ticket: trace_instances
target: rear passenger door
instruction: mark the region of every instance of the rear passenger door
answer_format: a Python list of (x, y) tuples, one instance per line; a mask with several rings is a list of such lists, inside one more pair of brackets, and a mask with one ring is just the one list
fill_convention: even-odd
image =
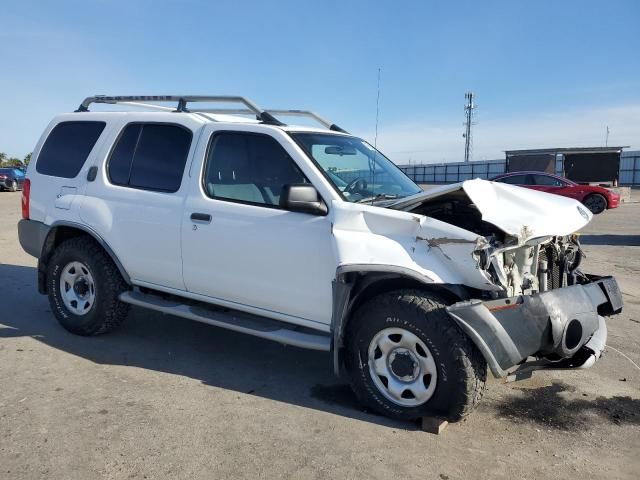
[(311, 183), (294, 160), (296, 154), (288, 144), (285, 132), (271, 134), (243, 131), (215, 131), (206, 141), (207, 145), (197, 152), (204, 152), (204, 166), (200, 168), (186, 204), (183, 228), (183, 263), (185, 283), (189, 291), (217, 299), (219, 303), (265, 315), (307, 325), (309, 320), (326, 324), (330, 323), (332, 299), (331, 287), (336, 268), (331, 240), (331, 224), (328, 217), (288, 211), (279, 207), (279, 200), (283, 184)]
[(159, 286), (185, 290), (182, 274), (180, 233), (182, 208), (188, 184), (183, 178), (187, 163), (194, 143), (193, 138), (201, 126), (188, 118), (175, 120), (175, 116), (166, 122), (123, 122), (114, 133), (113, 146), (106, 156), (95, 181), (89, 184), (81, 212), (82, 219), (102, 237), (116, 254), (134, 283), (151, 287)]

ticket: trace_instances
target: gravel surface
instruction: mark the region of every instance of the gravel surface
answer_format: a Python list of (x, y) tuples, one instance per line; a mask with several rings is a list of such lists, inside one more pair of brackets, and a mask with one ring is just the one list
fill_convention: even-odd
[(606, 356), (588, 371), (538, 372), (531, 379), (509, 384), (491, 379), (485, 400), (467, 420), (450, 426), (439, 436), (421, 432), (416, 424), (396, 422), (362, 411), (348, 387), (331, 375), (328, 355), (280, 345), (174, 317), (134, 308), (124, 327), (110, 335), (93, 338), (76, 337), (63, 330), (52, 317), (46, 297), (36, 293), (36, 260), (22, 251), (17, 239), (20, 193), (0, 193), (0, 479), (247, 478), (409, 478), (432, 479), (495, 478), (523, 479), (640, 478), (640, 370), (631, 363), (640, 364), (640, 203), (631, 203), (599, 216), (584, 230), (586, 272), (616, 275), (624, 295), (625, 311), (609, 322), (609, 345)]

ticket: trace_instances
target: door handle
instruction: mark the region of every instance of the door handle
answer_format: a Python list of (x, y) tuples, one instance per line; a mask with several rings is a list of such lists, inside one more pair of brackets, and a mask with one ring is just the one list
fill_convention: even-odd
[(193, 222), (200, 223), (210, 223), (213, 217), (209, 214), (195, 212), (191, 214), (190, 218)]

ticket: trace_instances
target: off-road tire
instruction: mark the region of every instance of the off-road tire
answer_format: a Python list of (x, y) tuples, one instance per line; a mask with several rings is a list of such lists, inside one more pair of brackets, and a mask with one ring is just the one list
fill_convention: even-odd
[[(51, 309), (59, 322), (65, 329), (77, 335), (88, 336), (98, 335), (109, 332), (120, 326), (127, 316), (129, 309), (129, 305), (118, 300), (118, 295), (129, 288), (112, 260), (95, 240), (87, 236), (82, 236), (66, 240), (57, 247), (48, 263), (47, 270), (47, 290)], [(94, 280), (95, 290), (95, 300), (89, 311), (82, 315), (75, 315), (65, 305), (61, 297), (60, 286), (60, 275), (64, 267), (72, 261), (78, 261), (87, 266)]]
[[(412, 290), (400, 290), (379, 295), (368, 301), (356, 311), (348, 327), (346, 366), (351, 378), (351, 386), (361, 403), (371, 410), (396, 419), (410, 420), (425, 416), (438, 416), (453, 421), (458, 421), (470, 413), (480, 401), (485, 391), (487, 368), (485, 360), (475, 346), (444, 310), (446, 303), (435, 295), (427, 292)], [(404, 407), (390, 401), (379, 391), (371, 377), (368, 364), (368, 348), (373, 337), (382, 330), (391, 327), (402, 328), (414, 334), (427, 345), (433, 355), (437, 369), (437, 383), (434, 393), (424, 404), (413, 407)]]
[[(583, 204), (590, 210), (592, 214), (596, 215), (601, 213), (607, 209), (608, 203), (606, 197), (598, 193), (594, 193), (589, 195), (583, 200)], [(596, 200), (597, 204), (595, 205), (589, 200)]]

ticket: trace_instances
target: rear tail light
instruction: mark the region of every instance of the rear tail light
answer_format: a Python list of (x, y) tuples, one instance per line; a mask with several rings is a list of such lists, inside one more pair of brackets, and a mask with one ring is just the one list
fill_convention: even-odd
[(30, 199), (30, 179), (25, 179), (23, 186), (22, 193), (22, 202), (21, 200), (22, 208), (22, 219), (29, 219)]
[(7, 176), (5, 175), (0, 175), (0, 179), (4, 179), (3, 180), (7, 178)]

